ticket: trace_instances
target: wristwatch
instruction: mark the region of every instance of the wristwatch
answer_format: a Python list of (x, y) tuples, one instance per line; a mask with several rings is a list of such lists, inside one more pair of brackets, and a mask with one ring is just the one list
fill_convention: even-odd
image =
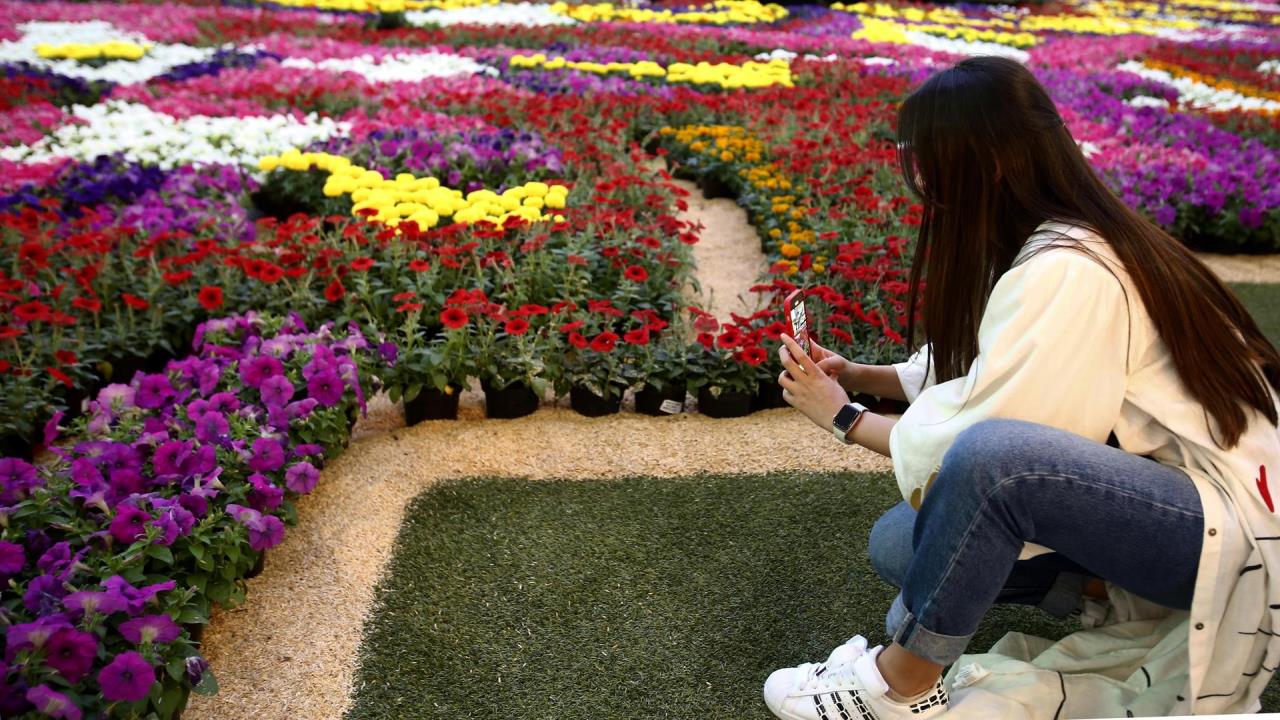
[(847, 437), (848, 433), (868, 409), (860, 403), (852, 402), (843, 406), (835, 416), (832, 422), (832, 431), (839, 440), (846, 444), (854, 444)]

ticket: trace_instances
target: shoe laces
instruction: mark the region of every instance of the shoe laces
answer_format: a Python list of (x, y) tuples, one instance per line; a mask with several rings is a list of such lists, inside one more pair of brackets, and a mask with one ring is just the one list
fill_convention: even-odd
[(803, 690), (833, 687), (842, 683), (847, 684), (852, 678), (852, 667), (855, 660), (867, 652), (867, 641), (861, 635), (855, 635), (845, 643), (833, 650), (826, 661), (822, 663), (805, 663), (797, 667), (797, 688)]

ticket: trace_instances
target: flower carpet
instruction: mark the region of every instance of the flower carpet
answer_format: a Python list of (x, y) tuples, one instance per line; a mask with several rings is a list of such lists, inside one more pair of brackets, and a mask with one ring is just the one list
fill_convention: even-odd
[[(1005, 54), (1029, 65), (1050, 90), (1083, 150), (1114, 191), (1194, 248), (1219, 253), (1280, 252), (1280, 12), (1274, 5), (1226, 0), (1053, 2), (1027, 7), (866, 3), (784, 7), (737, 0), (701, 4), (539, 4), (449, 0), (283, 0), (279, 2), (76, 3), (0, 1), (0, 560), (0, 715), (173, 718), (194, 695), (215, 693), (221, 668), (207, 661), (202, 630), (217, 611), (254, 604), (246, 583), (342, 454), (368, 402), (453, 401), (474, 385), (533, 403), (569, 396), (607, 405), (642, 391), (697, 395), (700, 407), (777, 404), (774, 365), (785, 293), (801, 285), (820, 306), (815, 331), (859, 361), (885, 364), (906, 356), (906, 278), (921, 210), (895, 175), (895, 103), (928, 73), (969, 54)], [(747, 304), (727, 316), (689, 291), (702, 273), (695, 250), (704, 229), (685, 214), (693, 197), (677, 177), (734, 200), (747, 215), (764, 261), (759, 277), (739, 278)], [(507, 474), (530, 474), (511, 454)]]

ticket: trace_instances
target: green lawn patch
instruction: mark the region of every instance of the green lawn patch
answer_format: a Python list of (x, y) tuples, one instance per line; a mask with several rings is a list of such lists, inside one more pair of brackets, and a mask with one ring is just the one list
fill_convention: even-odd
[(1263, 331), (1276, 344), (1280, 345), (1280, 284), (1236, 283), (1229, 285), (1249, 310)]
[[(759, 693), (769, 671), (808, 660), (817, 660), (855, 632), (884, 643), (884, 615), (895, 592), (875, 575), (865, 556), (870, 525), (899, 497), (891, 474), (819, 475), (776, 474), (764, 476), (704, 476), (688, 479), (637, 478), (619, 481), (532, 482), (503, 479), (459, 481), (427, 491), (410, 505), (390, 567), (365, 630), (351, 718), (542, 718), (607, 720), (613, 718), (769, 718)], [(990, 615), (973, 647), (984, 649), (1010, 629), (1057, 637), (1070, 628), (1030, 608), (999, 608)]]

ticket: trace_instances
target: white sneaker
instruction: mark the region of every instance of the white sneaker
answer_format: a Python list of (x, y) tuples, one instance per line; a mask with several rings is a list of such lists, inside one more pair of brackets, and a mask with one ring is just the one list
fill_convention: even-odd
[[(948, 696), (940, 677), (934, 688), (919, 699), (908, 703), (895, 702), (887, 696), (889, 690), (876, 665), (876, 659), (883, 648), (879, 646), (868, 651), (861, 637), (857, 636), (833, 653), (833, 658), (846, 647), (842, 655), (852, 659), (836, 666), (829, 664), (803, 664), (797, 667), (777, 670), (766, 681), (763, 693), (766, 704), (776, 717), (786, 720), (891, 720), (895, 718), (926, 720), (946, 712), (948, 705)], [(854, 640), (861, 640), (861, 650), (854, 644)]]

